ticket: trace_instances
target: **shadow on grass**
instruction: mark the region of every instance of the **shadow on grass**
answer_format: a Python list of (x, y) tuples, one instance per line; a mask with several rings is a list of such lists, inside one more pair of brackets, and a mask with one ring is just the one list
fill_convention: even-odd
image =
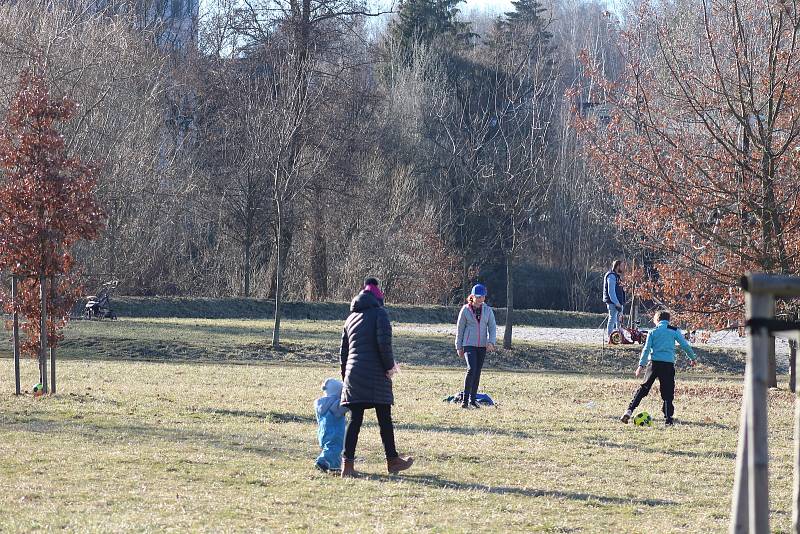
[[(199, 337), (206, 340), (210, 337), (217, 338), (220, 343), (227, 343), (229, 338), (251, 339), (264, 341), (254, 341), (254, 343), (271, 343), (272, 327), (266, 328), (260, 324), (229, 325), (156, 322), (143, 322), (129, 321), (124, 324), (127, 330), (136, 330), (147, 331), (151, 336), (154, 331), (158, 331), (165, 339), (173, 339), (177, 336), (195, 338)], [(303, 324), (284, 323), (281, 330), (282, 339), (290, 340), (295, 339), (311, 339), (317, 342), (338, 346), (341, 334), (341, 329), (339, 325), (333, 327), (319, 326), (324, 323), (303, 323), (311, 326), (303, 328)], [(115, 337), (113, 330), (99, 333), (106, 337)]]
[(217, 408), (205, 408), (199, 411), (212, 414), (230, 417), (243, 417), (260, 419), (272, 423), (292, 423), (315, 424), (317, 420), (313, 417), (289, 413), (285, 413), (270, 411), (241, 410)]
[(293, 423), (316, 424), (316, 418), (308, 416), (289, 413), (271, 412), (267, 412), (266, 416), (267, 422), (278, 423)]
[[(444, 489), (453, 489), (461, 491), (477, 491), (491, 494), (508, 495), (517, 495), (529, 497), (549, 497), (587, 502), (595, 501), (604, 504), (612, 504), (616, 505), (627, 504), (641, 506), (668, 506), (677, 504), (672, 501), (660, 499), (648, 499), (630, 498), (554, 490), (546, 490), (531, 488), (522, 488), (510, 486), (491, 486), (483, 484), (459, 482), (445, 479), (435, 475), (402, 475), (402, 481), (419, 484), (429, 487)], [(360, 478), (380, 481), (399, 480), (397, 476), (387, 475), (360, 474)]]
[(528, 432), (499, 429), (482, 426), (470, 427), (461, 427), (432, 425), (428, 425), (413, 423), (395, 423), (395, 429), (415, 431), (430, 432), (450, 434), (469, 435), (483, 434), (498, 435), (523, 439), (532, 439), (541, 437), (541, 435), (534, 435)]
[(713, 428), (723, 430), (731, 430), (734, 428), (729, 425), (724, 424), (715, 422), (695, 421), (682, 420), (678, 420), (678, 425), (683, 426), (697, 427), (708, 428)]
[(193, 364), (221, 363), (226, 364), (262, 362), (267, 363), (338, 364), (338, 358), (329, 346), (306, 344), (301, 345), (292, 341), (284, 341), (279, 349), (272, 349), (267, 342), (252, 344), (228, 344), (214, 345), (213, 340), (201, 339), (195, 343), (171, 339), (140, 339), (118, 337), (120, 338), (70, 339), (64, 341), (59, 350), (59, 358), (67, 360), (161, 362)]
[(637, 444), (623, 444), (614, 442), (606, 439), (590, 438), (585, 438), (585, 442), (599, 447), (625, 449), (634, 450), (641, 453), (654, 454), (666, 454), (672, 456), (694, 458), (705, 458), (716, 459), (721, 457), (728, 459), (735, 459), (736, 453), (726, 451), (722, 452), (700, 452), (666, 448), (660, 449), (642, 447)]
[(273, 443), (269, 445), (248, 442), (247, 438), (252, 438), (253, 442), (262, 441), (263, 435), (255, 436), (241, 435), (237, 438), (207, 432), (164, 426), (156, 426), (141, 424), (128, 424), (120, 423), (98, 424), (84, 420), (76, 421), (63, 421), (32, 417), (23, 418), (0, 419), (0, 432), (11, 430), (16, 431), (24, 430), (29, 432), (54, 435), (63, 434), (72, 434), (101, 443), (120, 442), (120, 436), (127, 437), (122, 441), (141, 440), (154, 440), (179, 444), (193, 443), (228, 451), (238, 450), (242, 452), (252, 453), (267, 457), (274, 457), (276, 453), (292, 456), (296, 451), (287, 444)]

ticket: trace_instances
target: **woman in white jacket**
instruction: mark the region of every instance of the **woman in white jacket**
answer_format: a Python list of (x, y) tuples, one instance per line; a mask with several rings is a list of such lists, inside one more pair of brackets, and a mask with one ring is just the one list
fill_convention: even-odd
[(467, 369), (464, 386), (462, 408), (478, 407), (476, 400), (481, 371), (483, 366), (487, 349), (494, 352), (496, 341), (496, 321), (492, 308), (484, 303), (487, 291), (485, 286), (477, 283), (473, 288), (466, 304), (462, 308), (457, 321), (456, 349), (459, 356), (465, 358)]

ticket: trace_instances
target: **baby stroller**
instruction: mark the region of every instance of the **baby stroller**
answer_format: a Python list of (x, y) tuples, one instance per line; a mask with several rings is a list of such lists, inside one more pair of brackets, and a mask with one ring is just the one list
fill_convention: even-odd
[(84, 317), (87, 319), (102, 319), (107, 318), (115, 321), (117, 317), (110, 304), (110, 294), (117, 285), (119, 280), (113, 280), (108, 282), (103, 283), (96, 295), (91, 295), (87, 297), (87, 301), (84, 307)]

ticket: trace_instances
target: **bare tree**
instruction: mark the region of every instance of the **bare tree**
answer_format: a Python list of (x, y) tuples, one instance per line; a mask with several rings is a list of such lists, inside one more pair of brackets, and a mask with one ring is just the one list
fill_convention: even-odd
[[(676, 11), (673, 6), (643, 3), (632, 18), (623, 47), (628, 66), (622, 78), (611, 81), (588, 65), (611, 108), (611, 121), (605, 126), (589, 121), (584, 123), (596, 159), (617, 190), (623, 205), (622, 224), (642, 237), (638, 244), (652, 256), (650, 287), (653, 295), (680, 310), (684, 319), (700, 326), (724, 328), (741, 322), (744, 296), (738, 289), (739, 276), (750, 270), (794, 275), (800, 268), (800, 223), (795, 205), (799, 193), (794, 156), (800, 140), (800, 119), (793, 108), (799, 61), (800, 14), (795, 4), (757, 0), (752, 2), (697, 0)], [(774, 352), (771, 359), (771, 382), (775, 384)]]
[(558, 105), (555, 130), (557, 152), (553, 154), (554, 178), (550, 201), (545, 244), (553, 265), (558, 267), (562, 274), (570, 308), (576, 310), (592, 309), (594, 303), (600, 303), (599, 284), (595, 274), (604, 269), (609, 260), (625, 251), (625, 236), (618, 237), (613, 219), (617, 209), (616, 197), (602, 175), (591, 163), (574, 127), (574, 111), (577, 107), (584, 115), (603, 111), (595, 99), (596, 91), (591, 79), (586, 77), (580, 59), (581, 51), (590, 50), (593, 57), (598, 58), (598, 66), (613, 80), (622, 70), (622, 60), (618, 54), (619, 24), (615, 15), (602, 2), (564, 1), (554, 7), (554, 20), (551, 26), (556, 46), (557, 75), (559, 87), (555, 93), (563, 96)]
[[(166, 57), (144, 38), (132, 17), (123, 13), (115, 15), (56, 2), (42, 10), (43, 2), (30, 1), (0, 5), (0, 22), (4, 44), (0, 56), (0, 71), (8, 73), (26, 65), (38, 65), (55, 91), (72, 96), (82, 103), (75, 120), (65, 134), (69, 148), (104, 169), (99, 178), (99, 196), (109, 215), (109, 230), (96, 246), (78, 250), (89, 275), (100, 277), (125, 275), (127, 289), (144, 282), (149, 264), (164, 269), (165, 262), (153, 252), (162, 242), (172, 253), (173, 247), (166, 243), (163, 233), (169, 226), (152, 224), (170, 217), (176, 210), (168, 205), (185, 186), (168, 178), (176, 167), (176, 160), (165, 147), (165, 101), (168, 83)], [(1, 87), (2, 98), (7, 98), (7, 87)]]
[(264, 246), (267, 231), (272, 223), (272, 196), (271, 185), (265, 178), (271, 163), (272, 153), (266, 140), (273, 133), (268, 129), (272, 121), (263, 115), (273, 113), (274, 83), (270, 72), (257, 61), (245, 59), (211, 59), (203, 70), (202, 89), (203, 106), (198, 109), (199, 121), (199, 135), (198, 144), (203, 149), (197, 151), (199, 164), (203, 166), (204, 188), (209, 202), (204, 206), (207, 219), (218, 222), (222, 231), (239, 246), (241, 261), (241, 295), (251, 297), (251, 279), (253, 272), (255, 248)]

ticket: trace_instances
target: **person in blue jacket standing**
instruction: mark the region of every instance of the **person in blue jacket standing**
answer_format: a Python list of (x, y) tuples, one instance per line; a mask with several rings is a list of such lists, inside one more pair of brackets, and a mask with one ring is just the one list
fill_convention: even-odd
[(462, 408), (479, 408), (476, 400), (481, 372), (485, 360), (487, 349), (494, 352), (496, 341), (496, 321), (492, 308), (485, 303), (487, 288), (482, 284), (477, 284), (473, 287), (466, 304), (462, 307), (458, 318), (455, 345), (459, 357), (464, 358), (467, 366), (467, 371), (464, 384)]
[(327, 378), (322, 387), (324, 395), (315, 401), (315, 411), (318, 424), (318, 438), (321, 451), (316, 460), (315, 467), (324, 472), (341, 469), (341, 458), (344, 445), (346, 422), (345, 415), (348, 409), (340, 404), (343, 384), (340, 380), (333, 378)]
[(603, 292), (603, 302), (607, 304), (608, 315), (606, 339), (608, 340), (613, 332), (619, 328), (619, 315), (622, 313), (625, 301), (625, 292), (621, 282), (621, 278), (624, 273), (624, 260), (615, 260), (612, 264), (612, 268), (604, 275)]
[(662, 410), (665, 417), (665, 425), (669, 426), (673, 424), (674, 408), (673, 404), (675, 384), (675, 343), (679, 344), (689, 359), (690, 365), (694, 365), (697, 357), (692, 348), (678, 328), (670, 325), (670, 314), (665, 311), (655, 313), (654, 322), (658, 325), (648, 334), (635, 375), (638, 379), (643, 369), (646, 369), (645, 378), (637, 390), (626, 411), (620, 419), (624, 423), (628, 423), (633, 411), (648, 394), (654, 382), (658, 378), (663, 405)]

